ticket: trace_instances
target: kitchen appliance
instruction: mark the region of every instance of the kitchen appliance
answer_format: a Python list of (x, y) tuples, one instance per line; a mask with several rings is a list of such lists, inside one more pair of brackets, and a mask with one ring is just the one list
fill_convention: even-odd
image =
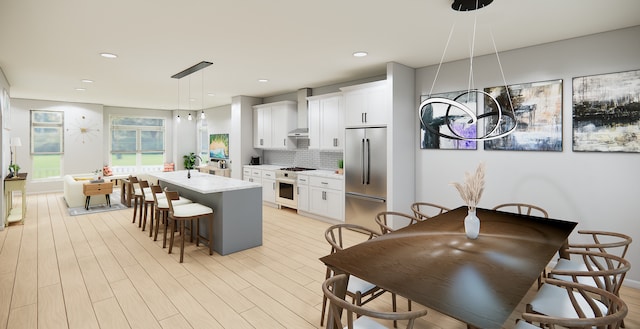
[(347, 128), (345, 135), (344, 172), (345, 178), (345, 221), (348, 223), (357, 224), (378, 231), (379, 228), (375, 221), (375, 217), (379, 212), (386, 211), (387, 179), (387, 127), (371, 127), (369, 128)]
[(260, 157), (258, 156), (252, 156), (249, 164), (252, 165), (260, 165)]
[(289, 167), (287, 168), (282, 168), (276, 171), (276, 203), (280, 206), (289, 207), (287, 208), (297, 209), (297, 172), (301, 171), (316, 170), (311, 168), (295, 167)]

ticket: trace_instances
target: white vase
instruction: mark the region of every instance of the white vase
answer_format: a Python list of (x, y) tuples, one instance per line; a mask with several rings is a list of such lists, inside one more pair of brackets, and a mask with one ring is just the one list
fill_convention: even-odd
[(465, 228), (465, 232), (468, 238), (472, 239), (476, 239), (478, 237), (479, 233), (480, 225), (480, 221), (478, 217), (476, 215), (476, 211), (474, 210), (468, 210), (468, 214), (465, 218), (464, 223)]

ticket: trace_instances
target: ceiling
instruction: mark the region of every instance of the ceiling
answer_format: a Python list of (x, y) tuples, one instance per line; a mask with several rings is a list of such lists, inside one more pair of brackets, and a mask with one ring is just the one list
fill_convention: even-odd
[[(130, 1), (66, 0), (50, 1), (28, 0), (0, 0), (0, 65), (10, 85), (11, 98), (19, 98), (102, 104), (108, 106), (155, 109), (198, 109), (230, 104), (234, 95), (265, 97), (289, 93), (301, 88), (313, 88), (385, 74), (386, 63), (394, 61), (415, 68), (439, 64), (454, 22), (455, 29), (444, 57), (445, 62), (470, 57), (469, 47), (475, 17), (477, 22), (474, 56), (493, 52), (490, 30), (500, 51), (513, 49), (633, 26), (640, 25), (640, 0), (494, 0), (490, 6), (473, 12), (458, 12), (450, 10), (452, 0), (398, 0), (394, 1), (344, 0), (307, 1), (303, 0), (183, 0)], [(214, 65), (179, 80), (169, 77), (201, 61), (211, 61)], [(103, 52), (118, 54), (118, 58), (109, 60), (98, 55)], [(369, 56), (358, 58), (351, 56), (354, 51), (367, 51)], [(270, 79), (265, 84), (257, 79)]]

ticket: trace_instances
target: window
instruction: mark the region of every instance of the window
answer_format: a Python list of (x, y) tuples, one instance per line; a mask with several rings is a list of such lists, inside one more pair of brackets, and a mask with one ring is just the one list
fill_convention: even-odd
[(121, 117), (111, 117), (111, 166), (116, 167), (129, 167), (122, 172), (145, 171), (150, 168), (162, 167), (164, 163), (165, 143), (165, 120), (161, 118)]
[(198, 126), (200, 139), (198, 145), (199, 143), (199, 150), (200, 150), (199, 154), (202, 160), (206, 162), (209, 158), (209, 141), (208, 126), (206, 120), (199, 120)]
[(52, 178), (61, 176), (61, 168), (63, 149), (64, 113), (59, 111), (47, 111), (31, 110), (31, 127), (30, 150), (32, 157), (32, 178), (37, 179)]

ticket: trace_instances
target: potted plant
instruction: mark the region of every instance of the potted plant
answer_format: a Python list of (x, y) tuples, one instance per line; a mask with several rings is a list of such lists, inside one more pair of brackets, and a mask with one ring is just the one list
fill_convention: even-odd
[(14, 163), (9, 165), (9, 171), (13, 173), (16, 176), (18, 176), (18, 171), (20, 171), (20, 166), (16, 163)]
[(10, 173), (9, 176), (12, 177), (16, 176), (17, 178), (20, 167), (18, 164), (14, 163), (15, 164), (11, 164), (10, 163), (9, 168)]
[(185, 169), (189, 170), (195, 168), (196, 160), (196, 159), (200, 159), (201, 162), (202, 160), (199, 156), (192, 152), (190, 154), (186, 155), (183, 156)]
[(337, 168), (336, 173), (341, 174), (343, 174), (343, 169), (344, 163), (342, 159), (338, 160), (338, 170)]

